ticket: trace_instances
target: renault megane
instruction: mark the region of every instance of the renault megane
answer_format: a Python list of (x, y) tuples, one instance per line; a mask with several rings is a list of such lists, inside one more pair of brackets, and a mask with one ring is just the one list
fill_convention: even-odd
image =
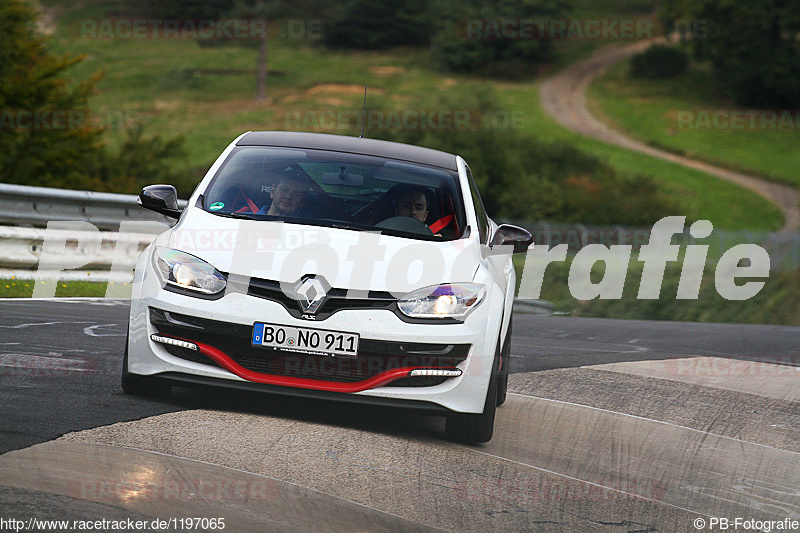
[(179, 219), (176, 225), (161, 235), (140, 255), (136, 267), (122, 377), (123, 391), (133, 394), (166, 393), (174, 384), (207, 384), (337, 400), (412, 407), (446, 416), (446, 435), (459, 442), (478, 443), (491, 440), (496, 407), (505, 400), (509, 366), (512, 304), (515, 286), (512, 252), (526, 250), (533, 238), (524, 229), (494, 223), (487, 215), (468, 164), (459, 156), (420, 147), (370, 139), (321, 134), (278, 132), (247, 132), (231, 143), (212, 166), (181, 212), (175, 188), (167, 185), (145, 186), (138, 199), (142, 206)]

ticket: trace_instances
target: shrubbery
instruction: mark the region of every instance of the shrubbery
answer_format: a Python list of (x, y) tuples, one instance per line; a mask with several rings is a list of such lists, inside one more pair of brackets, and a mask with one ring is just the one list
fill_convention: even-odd
[(512, 2), (505, 1), (491, 4), (481, 0), (457, 0), (448, 10), (444, 11), (433, 41), (433, 56), (445, 69), (460, 72), (506, 77), (521, 77), (535, 72), (536, 65), (550, 61), (553, 53), (551, 40), (533, 35), (515, 39), (499, 33), (504, 21), (540, 20), (545, 19), (562, 19), (569, 16), (570, 8), (567, 2), (560, 0), (520, 0)]
[[(761, 291), (750, 299), (741, 301), (727, 300), (718, 293), (715, 286), (715, 267), (707, 266), (704, 271), (698, 298), (689, 300), (676, 298), (682, 274), (682, 265), (668, 264), (664, 274), (660, 296), (655, 299), (637, 299), (644, 265), (634, 253), (628, 269), (623, 294), (620, 299), (579, 301), (572, 296), (568, 288), (568, 278), (574, 255), (570, 254), (566, 261), (548, 265), (540, 297), (554, 303), (557, 311), (583, 317), (704, 322), (800, 325), (800, 270), (790, 270), (773, 273)], [(592, 281), (596, 283), (601, 281), (606, 266), (600, 261), (592, 270)], [(523, 258), (516, 259), (519, 274)]]
[(468, 24), (475, 23), (479, 25), (523, 20), (566, 18), (570, 11), (565, 0), (521, 0), (491, 4), (481, 0), (457, 0), (450, 2), (439, 0), (420, 0), (379, 2), (374, 0), (352, 0), (343, 3), (320, 8), (326, 20), (322, 42), (330, 48), (381, 49), (398, 46), (431, 46), (434, 60), (446, 70), (509, 77), (528, 75), (535, 64), (549, 60), (552, 54), (551, 40), (528, 38), (513, 39), (495, 35), (485, 35), (479, 30), (476, 35), (468, 35)]
[[(105, 129), (89, 111), (88, 100), (100, 78), (100, 74), (78, 83), (65, 78), (65, 73), (83, 57), (61, 57), (50, 54), (36, 29), (36, 12), (28, 3), (21, 0), (11, 0), (0, 5), (0, 97), (3, 125), (0, 129), (0, 179), (4, 182), (40, 186), (122, 192), (135, 192), (144, 184), (154, 181), (169, 181), (178, 177), (168, 172), (172, 159), (182, 155), (182, 140), (146, 135), (141, 126), (129, 132), (120, 150), (111, 150), (104, 141)], [(38, 116), (42, 120), (30, 121), (21, 117)], [(71, 120), (59, 119), (71, 116)]]
[(638, 78), (661, 79), (670, 78), (686, 72), (688, 65), (688, 59), (686, 53), (678, 48), (660, 45), (653, 45), (645, 51), (635, 55), (631, 59), (631, 75)]
[(425, 46), (429, 44), (434, 25), (430, 0), (388, 0), (384, 1), (366, 0), (351, 0), (327, 7), (324, 26), (323, 41), (326, 46), (333, 48), (372, 49), (382, 49), (399, 46)]
[(688, 27), (696, 57), (710, 61), (717, 78), (741, 106), (797, 109), (800, 89), (800, 0), (764, 0), (756, 3), (751, 0), (669, 0), (663, 4), (664, 16), (673, 20), (696, 21)]
[[(491, 217), (526, 220), (577, 221), (600, 224), (648, 225), (671, 213), (669, 200), (651, 177), (643, 176), (621, 176), (608, 164), (565, 143), (548, 143), (524, 134), (518, 129), (503, 127), (479, 127), (463, 131), (443, 129), (395, 130), (377, 132), (381, 138), (443, 150), (463, 156), (469, 162)], [(491, 90), (483, 85), (465, 85), (460, 92), (449, 92), (409, 107), (448, 110), (469, 110), (480, 113), (485, 119), (503, 115)]]

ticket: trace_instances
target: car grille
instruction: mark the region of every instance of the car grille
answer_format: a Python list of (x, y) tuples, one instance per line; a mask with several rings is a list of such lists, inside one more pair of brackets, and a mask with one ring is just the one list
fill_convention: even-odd
[[(270, 348), (256, 347), (251, 344), (252, 327), (198, 318), (150, 308), (150, 320), (160, 334), (176, 336), (210, 345), (226, 353), (231, 359), (248, 370), (265, 374), (339, 382), (359, 382), (391, 369), (410, 367), (439, 368), (452, 368), (466, 359), (470, 348), (469, 344), (454, 345), (410, 342), (406, 343), (360, 339), (358, 356), (352, 357), (332, 357)], [(194, 362), (216, 365), (213, 360), (195, 351), (165, 344), (165, 349), (174, 356)], [(444, 382), (442, 378), (426, 379), (406, 378), (398, 381), (398, 385), (411, 386), (429, 386)]]
[[(365, 297), (361, 298), (347, 297), (347, 289), (332, 288), (327, 293), (326, 299), (314, 314), (317, 320), (324, 320), (336, 312), (347, 309), (386, 309), (394, 311), (396, 307), (396, 299), (390, 292), (376, 291), (369, 291)], [(279, 282), (251, 277), (247, 290), (248, 295), (273, 301), (281, 304), (293, 317), (298, 318), (304, 314), (299, 302), (284, 293)]]

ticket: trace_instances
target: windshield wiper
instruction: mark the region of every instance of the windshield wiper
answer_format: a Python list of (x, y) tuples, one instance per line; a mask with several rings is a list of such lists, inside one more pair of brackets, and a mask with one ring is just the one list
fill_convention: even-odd
[(339, 229), (358, 231), (364, 231), (379, 232), (379, 229), (372, 226), (336, 219), (329, 219), (319, 218), (317, 219), (306, 219), (310, 224)]
[(233, 212), (229, 213), (219, 212), (205, 211), (215, 215), (229, 218), (233, 218), (247, 220), (263, 220), (263, 219), (251, 216), (254, 214), (239, 213)]

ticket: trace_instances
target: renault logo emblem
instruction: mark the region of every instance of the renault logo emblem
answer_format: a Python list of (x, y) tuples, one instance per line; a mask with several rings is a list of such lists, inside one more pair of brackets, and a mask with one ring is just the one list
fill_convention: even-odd
[(296, 291), (300, 306), (303, 312), (309, 314), (315, 314), (324, 301), (327, 293), (326, 285), (318, 278), (310, 277), (301, 281)]

